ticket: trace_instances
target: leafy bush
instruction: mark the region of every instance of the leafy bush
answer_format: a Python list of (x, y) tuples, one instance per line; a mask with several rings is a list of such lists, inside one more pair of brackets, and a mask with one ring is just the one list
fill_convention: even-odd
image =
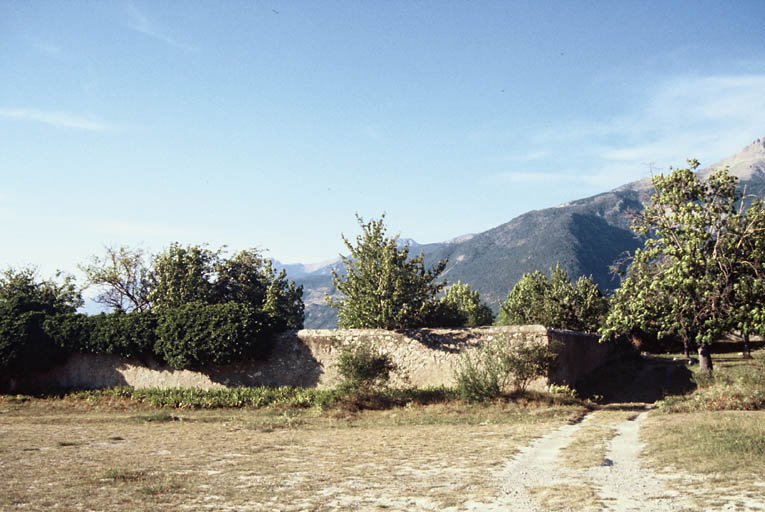
[(587, 332), (597, 332), (607, 311), (608, 304), (591, 277), (580, 277), (574, 284), (570, 281), (566, 272), (558, 265), (550, 270), (550, 278), (538, 271), (523, 276), (510, 292), (505, 302), (501, 305), (501, 309), (496, 321), (497, 325), (541, 324), (547, 327)]
[(4, 304), (0, 302), (0, 370), (7, 375), (17, 375), (30, 372), (46, 370), (63, 361), (67, 353), (48, 335), (43, 327), (46, 316), (45, 312), (33, 311), (17, 314), (13, 312)]
[(573, 389), (568, 385), (549, 384), (546, 390), (549, 394), (554, 395), (567, 396), (565, 397), (577, 398), (577, 390)]
[(509, 388), (523, 392), (534, 379), (545, 376), (555, 359), (555, 355), (546, 345), (533, 343), (516, 343), (503, 337), (485, 343), (474, 355), (466, 351), (459, 360), (456, 374), (457, 390), (462, 398), (471, 401), (481, 401), (496, 398)]
[(277, 274), (271, 262), (263, 257), (254, 249), (242, 251), (228, 258), (224, 257), (223, 249), (213, 251), (203, 246), (182, 246), (175, 242), (164, 252), (154, 257), (153, 275), (155, 283), (148, 296), (155, 310), (161, 312), (177, 308), (192, 302), (200, 302), (212, 304), (225, 304), (231, 302), (243, 304), (263, 313), (269, 328), (275, 331), (303, 328), (304, 310), (302, 286), (296, 286), (294, 282), (288, 281), (284, 269)]
[(235, 361), (265, 357), (269, 350), (264, 335), (268, 333), (264, 326), (263, 315), (249, 306), (233, 302), (222, 304), (208, 304), (197, 302), (192, 302), (165, 311), (159, 316), (155, 352), (171, 366), (177, 369), (197, 369), (210, 364), (227, 364)]
[(396, 369), (390, 355), (379, 352), (367, 343), (357, 342), (343, 346), (339, 354), (337, 365), (338, 372), (343, 379), (342, 387), (351, 390), (370, 390), (385, 385), (389, 381), (390, 373)]
[(44, 325), (47, 316), (62, 313), (73, 313), (82, 302), (81, 296), (74, 285), (71, 277), (64, 277), (61, 283), (51, 280), (39, 280), (34, 269), (24, 269), (17, 271), (10, 269), (0, 274), (0, 371), (7, 375), (17, 374), (49, 368), (62, 360), (67, 354), (45, 330)]
[(493, 320), (493, 314), (491, 310), (485, 303), (481, 302), (478, 292), (470, 289), (470, 285), (458, 282), (446, 288), (444, 297), (428, 303), (428, 311), (426, 315), (425, 324), (430, 327), (477, 327), (491, 324)]
[(147, 311), (140, 312), (135, 311), (127, 314), (119, 312), (108, 314), (102, 314), (91, 317), (92, 329), (90, 334), (88, 351), (100, 353), (114, 354), (126, 357), (148, 355), (153, 353), (157, 339), (156, 332), (158, 321), (157, 314)]
[[(196, 388), (134, 388), (127, 386), (81, 391), (63, 394), (43, 395), (48, 398), (55, 397), (71, 400), (81, 400), (96, 405), (118, 403), (122, 404), (127, 400), (156, 407), (169, 407), (181, 409), (251, 408), (263, 408), (267, 407), (301, 409), (313, 407), (322, 408), (340, 405), (347, 397), (343, 390), (294, 387), (288, 386), (273, 387), (261, 386), (212, 389), (207, 390)], [(378, 403), (385, 404), (389, 407), (402, 406), (409, 404), (423, 405), (446, 402), (457, 398), (453, 389), (442, 387), (425, 387), (421, 388), (386, 388), (367, 395), (379, 397)], [(5, 398), (15, 402), (29, 401), (31, 397), (19, 396)]]
[(57, 346), (70, 351), (87, 352), (89, 347), (91, 334), (94, 325), (93, 318), (83, 314), (73, 313), (62, 313), (55, 315), (47, 315), (43, 323), (43, 328)]

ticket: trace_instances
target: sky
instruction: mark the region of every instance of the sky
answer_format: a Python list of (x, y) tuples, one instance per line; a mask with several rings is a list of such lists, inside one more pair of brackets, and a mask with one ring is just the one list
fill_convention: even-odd
[(225, 245), (232, 251), (254, 247), (285, 263), (315, 263), (345, 252), (340, 233), (352, 238), (360, 232), (354, 213), (370, 220), (384, 213), (389, 232), (427, 244), (490, 229), (525, 212), (600, 193), (696, 158), (708, 166), (765, 135), (765, 1), (749, 1), (400, 1), (84, 1), (0, 0), (0, 268), (36, 266), (44, 278), (59, 269), (79, 276), (78, 267), (108, 247), (127, 246), (157, 253), (171, 243)]

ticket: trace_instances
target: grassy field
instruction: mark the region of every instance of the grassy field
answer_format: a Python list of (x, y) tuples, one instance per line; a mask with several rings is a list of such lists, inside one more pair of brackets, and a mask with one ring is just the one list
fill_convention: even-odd
[[(529, 441), (595, 411), (558, 456), (560, 468), (581, 469), (601, 464), (609, 441), (616, 435), (615, 426), (634, 417), (641, 404), (591, 402), (533, 394), (488, 404), (471, 404), (458, 401), (446, 391), (396, 392), (380, 402), (385, 410), (360, 410), (346, 403), (299, 391), (270, 392), (266, 407), (251, 406), (263, 392), (248, 390), (246, 407), (220, 407), (226, 403), (234, 404), (241, 396), (168, 393), (123, 389), (45, 398), (0, 395), (0, 510), (342, 510), (356, 507), (363, 510), (461, 510), (465, 503), (489, 501), (502, 491), (495, 475)], [(762, 410), (765, 393), (765, 350), (760, 349), (746, 362), (734, 354), (716, 358), (715, 380), (697, 377), (698, 389), (683, 396), (665, 398), (645, 421), (640, 438), (646, 443), (643, 460), (652, 469), (690, 475), (693, 484), (682, 489), (698, 497), (699, 509), (719, 507), (716, 497), (734, 491), (751, 497), (752, 503), (765, 502), (765, 420)], [(554, 494), (535, 497), (553, 510), (576, 493), (584, 501), (597, 504), (596, 489), (585, 486), (577, 490), (555, 489)], [(654, 375), (650, 360), (648, 368), (631, 362), (630, 375)]]
[(718, 496), (733, 493), (745, 495), (765, 507), (765, 398), (765, 351), (761, 348), (753, 352), (753, 359), (744, 359), (734, 351), (715, 356), (715, 370), (712, 378), (699, 374), (694, 375), (699, 386), (694, 392), (681, 396), (668, 397), (658, 403), (659, 413), (652, 415), (642, 434), (642, 438), (647, 442), (646, 457), (652, 467), (662, 469), (668, 473), (681, 472), (697, 476), (692, 484), (684, 484), (683, 492), (696, 494), (699, 508), (713, 509), (719, 507)]
[(580, 406), (526, 407), (511, 403), (487, 405), (445, 404), (353, 413), (291, 409), (183, 410), (150, 408), (128, 404), (95, 405), (83, 400), (16, 400), (7, 396), (0, 404), (0, 456), (3, 477), (0, 481), (1, 509), (66, 510), (158, 510), (167, 508), (191, 510), (306, 510), (343, 509), (353, 504), (366, 509), (442, 509), (497, 494), (496, 482), (486, 476), (529, 440), (584, 413)]

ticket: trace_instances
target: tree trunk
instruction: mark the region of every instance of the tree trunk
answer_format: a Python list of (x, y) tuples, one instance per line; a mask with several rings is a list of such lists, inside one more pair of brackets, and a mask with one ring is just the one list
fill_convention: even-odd
[(708, 373), (712, 373), (713, 369), (712, 359), (710, 353), (708, 344), (703, 344), (703, 343), (698, 346), (698, 351), (700, 367), (700, 370)]
[(691, 358), (690, 352), (691, 348), (691, 341), (689, 337), (684, 334), (682, 336), (683, 346), (683, 350), (684, 358), (688, 360), (692, 359)]
[(750, 339), (748, 331), (745, 331), (742, 336), (743, 336), (743, 354), (742, 354), (744, 359), (750, 359), (752, 358), (751, 354), (750, 345)]

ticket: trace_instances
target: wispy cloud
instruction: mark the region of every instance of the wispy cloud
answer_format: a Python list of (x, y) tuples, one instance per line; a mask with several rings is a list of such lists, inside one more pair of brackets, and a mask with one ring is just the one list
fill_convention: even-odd
[(583, 183), (607, 188), (650, 175), (652, 166), (660, 170), (683, 165), (688, 157), (698, 158), (704, 166), (712, 165), (765, 133), (765, 74), (748, 74), (744, 75), (695, 76), (677, 77), (658, 84), (648, 91), (644, 99), (607, 120), (590, 119), (558, 124), (530, 134), (514, 144), (528, 155), (541, 155), (539, 159), (506, 158), (503, 162), (488, 156), (486, 162), (502, 164), (505, 169), (487, 176), (488, 183), (524, 183), (549, 181)]
[(134, 31), (169, 45), (178, 49), (186, 50), (190, 50), (191, 46), (180, 41), (172, 37), (156, 23), (135, 6), (133, 3), (129, 2), (126, 6), (128, 14), (127, 27)]
[(59, 128), (75, 129), (100, 132), (109, 131), (116, 128), (111, 125), (98, 120), (61, 111), (54, 111), (31, 109), (0, 109), (0, 117), (13, 120), (42, 123)]
[(504, 185), (502, 184), (541, 186), (569, 186), (573, 188), (582, 187), (593, 187), (604, 191), (650, 175), (652, 171), (650, 163), (638, 165), (618, 163), (618, 164), (601, 165), (585, 168), (566, 167), (559, 171), (532, 170), (499, 172), (487, 175), (481, 180), (484, 185)]

